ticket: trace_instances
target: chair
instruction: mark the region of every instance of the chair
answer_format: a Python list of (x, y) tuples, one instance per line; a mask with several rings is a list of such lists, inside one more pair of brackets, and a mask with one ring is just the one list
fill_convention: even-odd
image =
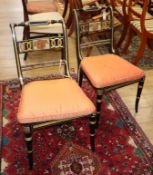
[[(95, 90), (97, 95), (96, 100), (96, 114), (97, 122), (96, 126), (98, 127), (99, 123), (99, 119), (101, 112), (101, 101), (104, 94), (113, 90), (132, 84), (138, 82), (139, 85), (138, 88), (135, 106), (135, 111), (138, 112), (138, 105), (144, 82), (145, 76), (143, 71), (137, 67), (133, 65), (119, 56), (114, 54), (113, 43), (113, 15), (111, 6), (108, 5), (107, 7), (101, 9), (100, 12), (102, 14), (98, 21), (95, 22), (90, 16), (86, 22), (81, 20), (82, 14), (86, 15), (92, 11), (94, 13), (95, 10), (82, 10), (84, 9), (75, 10), (74, 15), (75, 13), (76, 29), (76, 46), (78, 62), (79, 67), (78, 80), (81, 87), (83, 78), (85, 76)], [(86, 57), (84, 54), (83, 49), (93, 46), (101, 52), (104, 52), (104, 47), (108, 47), (110, 52), (110, 53), (98, 54), (91, 56)], [(90, 38), (94, 32), (96, 37)], [(101, 36), (102, 31), (105, 37)], [(107, 11), (107, 15), (105, 14)]]
[(77, 9), (85, 7), (85, 8), (91, 6), (99, 6), (99, 1), (97, 0), (80, 0), (74, 1), (76, 0), (71, 0), (69, 1), (70, 9), (69, 16), (67, 22), (67, 28), (69, 28), (69, 32), (68, 35), (71, 36), (74, 30), (74, 22), (73, 9)]
[[(57, 11), (56, 12), (57, 8), (53, 8), (55, 5), (55, 3), (50, 1), (34, 1), (22, 0), (24, 16), (24, 21), (29, 21), (31, 22), (36, 21), (40, 21), (57, 20), (63, 20), (63, 19), (62, 15), (58, 12)], [(44, 25), (37, 26), (39, 25), (28, 25), (24, 27), (23, 34), (23, 38), (26, 39), (33, 38), (38, 36), (36, 35), (43, 36), (50, 34), (55, 35), (57, 30), (61, 32), (62, 30), (61, 26), (57, 23), (54, 24)], [(42, 8), (38, 8), (40, 11), (37, 10), (37, 5), (42, 7), (44, 7), (40, 5), (44, 3), (47, 4), (48, 4), (48, 8), (47, 8), (43, 8), (46, 9), (46, 13), (44, 9)], [(25, 53), (24, 60), (28, 59), (27, 58), (28, 53)], [(31, 6), (31, 11), (29, 11), (29, 10)], [(51, 11), (51, 7), (52, 5), (52, 9)], [(32, 10), (33, 8), (33, 12)], [(30, 5), (31, 4), (33, 5)]]
[[(119, 48), (120, 48), (127, 35), (129, 27), (130, 20), (140, 20), (139, 19), (137, 16), (133, 15), (134, 16), (130, 19), (129, 16), (129, 10), (128, 6), (129, 4), (129, 0), (117, 0), (119, 1), (114, 2), (116, 1), (111, 1), (111, 5), (112, 5), (114, 11), (114, 15), (120, 20), (122, 28), (122, 31), (120, 36), (117, 42), (116, 41), (116, 46), (114, 47)], [(131, 8), (132, 8), (138, 13), (136, 14), (140, 14), (142, 13), (142, 9), (138, 2), (140, 2), (136, 0), (131, 4)], [(149, 14), (148, 16), (150, 16)]]
[[(38, 21), (32, 23), (28, 22), (17, 24), (12, 24), (10, 25), (12, 33), (13, 42), (15, 54), (16, 63), (18, 76), (19, 81), (22, 88), (20, 101), (17, 114), (17, 119), (19, 123), (23, 126), (23, 130), (25, 135), (25, 139), (27, 147), (27, 152), (29, 163), (29, 169), (32, 170), (33, 166), (32, 134), (35, 130), (44, 127), (76, 119), (80, 117), (90, 117), (90, 132), (91, 148), (94, 152), (95, 148), (94, 140), (95, 134), (95, 106), (88, 98), (84, 93), (79, 86), (76, 81), (71, 78), (68, 67), (68, 55), (67, 40), (66, 29), (63, 20), (53, 20), (51, 21)], [(40, 37), (26, 40), (20, 40), (18, 37), (17, 28), (29, 25), (48, 25), (48, 22), (52, 24), (57, 23), (62, 26), (63, 32), (59, 33), (55, 36), (47, 36), (39, 38)], [(31, 74), (34, 74), (33, 69), (38, 69), (47, 67), (52, 66), (59, 66), (61, 76), (56, 79), (48, 80), (34, 80), (30, 82), (25, 82), (25, 71), (32, 71)], [(29, 64), (23, 65), (21, 61), (23, 53), (32, 52), (39, 52), (52, 50), (53, 49), (60, 49), (62, 53), (62, 59), (55, 58), (45, 62), (45, 52), (41, 58), (43, 62), (35, 64)]]
[(57, 11), (57, 8), (55, 3), (50, 1), (48, 1), (44, 0), (46, 1), (40, 0), (35, 1), (31, 0), (32, 1), (28, 0), (22, 0), (23, 9), (24, 17), (24, 21), (28, 21), (29, 19), (29, 15), (41, 13), (53, 12)]
[[(24, 21), (40, 21), (57, 20), (62, 20), (63, 18), (61, 14), (57, 11), (57, 8), (55, 2), (47, 1), (34, 1), (22, 0), (24, 16)], [(35, 36), (36, 34), (43, 35), (50, 33), (54, 34), (55, 30), (49, 26), (40, 26), (36, 25), (38, 26), (25, 26), (24, 31), (23, 38), (26, 39), (30, 38), (32, 36), (30, 35)], [(57, 30), (61, 30), (63, 29), (59, 29), (60, 24), (54, 24), (55, 28), (57, 28)], [(45, 6), (47, 7), (44, 7)]]
[[(153, 38), (153, 17), (149, 14), (148, 13), (149, 0), (144, 0), (143, 2), (142, 13), (137, 13), (134, 8), (131, 8), (131, 3), (132, 5), (133, 0), (130, 0), (129, 3), (129, 7), (128, 5), (130, 18), (129, 29), (129, 34), (127, 40), (123, 49), (123, 51), (125, 54), (129, 46), (134, 35), (135, 35), (139, 36), (140, 40), (140, 45), (136, 55), (133, 61), (132, 62), (133, 64), (137, 64), (141, 58), (143, 54), (145, 48), (148, 43), (152, 43), (151, 42)], [(133, 15), (138, 16), (136, 17), (140, 20), (131, 20), (133, 17)]]
[(110, 3), (112, 6), (114, 14), (115, 17), (116, 15), (117, 20), (118, 18), (121, 24), (120, 27), (123, 27), (122, 32), (118, 40), (119, 41), (116, 41), (115, 47), (116, 49), (119, 48), (123, 41), (126, 35), (126, 33), (128, 29), (128, 24), (127, 26), (128, 19), (127, 19), (128, 17), (126, 11), (127, 13), (127, 1), (129, 0), (118, 0), (116, 1), (110, 0)]
[(28, 0), (24, 1), (24, 2), (26, 6), (26, 10), (28, 14), (44, 13), (47, 12), (57, 11), (57, 6), (55, 2), (56, 1), (44, 0)]
[(28, 19), (28, 15), (31, 14), (43, 13), (50, 12), (60, 11), (63, 17), (65, 17), (66, 13), (68, 9), (68, 0), (63, 1), (59, 0), (22, 0), (22, 2), (24, 9), (24, 20), (27, 21)]

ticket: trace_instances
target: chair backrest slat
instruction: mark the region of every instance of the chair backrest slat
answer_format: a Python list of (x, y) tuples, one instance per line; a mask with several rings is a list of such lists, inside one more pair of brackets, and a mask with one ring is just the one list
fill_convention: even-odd
[(19, 52), (22, 53), (30, 52), (32, 51), (47, 50), (55, 48), (63, 48), (63, 37), (59, 36), (59, 38), (57, 35), (56, 37), (52, 37), (44, 38), (46, 37), (35, 39), (24, 40), (17, 42)]
[(112, 8), (108, 3), (107, 5), (103, 5), (99, 8), (82, 9), (78, 9), (74, 10), (75, 21), (76, 25), (76, 48), (77, 52), (78, 64), (79, 66), (79, 63), (83, 57), (82, 52), (83, 49), (88, 48), (92, 48), (93, 46), (97, 47), (101, 46), (104, 47), (104, 44), (108, 49), (109, 47), (109, 52), (114, 52), (113, 43), (113, 32), (114, 34), (113, 27), (113, 13)]
[[(67, 77), (70, 76), (69, 70), (68, 53), (67, 36), (66, 29), (64, 21), (60, 20), (53, 20), (49, 22), (47, 21), (40, 21), (34, 22), (31, 24), (30, 22), (26, 22), (18, 24), (12, 24), (10, 25), (12, 34), (13, 43), (15, 55), (16, 64), (18, 76), (19, 79), (22, 86), (24, 84), (24, 80), (23, 73), (25, 71), (29, 71), (29, 70), (41, 68), (45, 67), (49, 67), (57, 65), (59, 66), (59, 72), (61, 75), (61, 68), (62, 70), (62, 75)], [(25, 40), (21, 40), (19, 36), (20, 36), (18, 32), (18, 28), (24, 27), (28, 27), (30, 25), (34, 25), (36, 26), (53, 24), (55, 23), (60, 23), (63, 30), (63, 33), (50, 34), (44, 35), (46, 36), (41, 37), (37, 35), (32, 38)], [(20, 60), (24, 58), (21, 55), (29, 53), (30, 52), (37, 52), (36, 56), (41, 56), (41, 60), (39, 62), (39, 58), (36, 63), (31, 62), (27, 63), (22, 61)], [(43, 53), (41, 52), (44, 51), (50, 51), (53, 50), (57, 50), (61, 52), (61, 54), (57, 54), (53, 55), (52, 52)], [(49, 54), (49, 60), (45, 58), (47, 53)], [(48, 69), (51, 70), (53, 69)]]

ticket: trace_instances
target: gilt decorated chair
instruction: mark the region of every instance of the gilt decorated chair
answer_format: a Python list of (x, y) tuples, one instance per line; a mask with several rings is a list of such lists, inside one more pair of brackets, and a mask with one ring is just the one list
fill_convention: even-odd
[[(33, 168), (33, 151), (32, 144), (33, 140), (32, 133), (37, 129), (44, 127), (49, 127), (49, 126), (76, 119), (80, 117), (88, 117), (90, 120), (90, 133), (89, 135), (91, 143), (91, 148), (94, 152), (95, 148), (94, 142), (95, 132), (95, 106), (85, 94), (79, 86), (76, 81), (72, 79), (69, 72), (68, 63), (68, 57), (67, 38), (65, 25), (63, 20), (53, 20), (51, 21), (38, 21), (32, 23), (28, 22), (17, 24), (12, 24), (10, 25), (12, 33), (13, 42), (15, 54), (16, 63), (19, 82), (22, 89), (21, 92), (21, 96), (18, 108), (17, 117), (18, 122), (23, 126), (23, 130), (27, 147), (27, 152), (29, 163), (29, 169), (32, 170)], [(29, 25), (39, 25), (44, 26), (50, 24), (54, 24), (57, 23), (62, 27), (63, 31), (59, 33), (55, 36), (50, 35), (43, 37), (39, 38), (35, 38), (24, 40), (20, 40), (18, 37), (18, 27), (23, 27)], [(43, 52), (50, 51), (53, 49), (60, 49), (64, 56), (60, 59), (55, 58), (51, 58), (47, 61), (44, 59), (45, 53), (42, 56), (43, 62), (39, 63), (31, 64), (22, 64), (22, 54), (24, 53), (31, 52), (32, 56), (36, 52)], [(60, 71), (60, 75), (57, 79), (35, 80), (35, 79), (29, 82), (26, 82), (25, 79), (26, 72), (29, 71), (33, 74), (34, 69), (45, 69), (45, 67), (49, 67), (51, 71), (55, 65), (58, 71), (58, 66)], [(40, 70), (39, 73), (40, 76)]]
[[(87, 17), (87, 14), (92, 12), (95, 13), (93, 9), (87, 10), (81, 9), (74, 12), (75, 16), (76, 26), (76, 46), (78, 62), (79, 67), (78, 70), (78, 79), (80, 86), (82, 85), (84, 76), (88, 80), (94, 89), (97, 95), (96, 100), (96, 113), (97, 113), (96, 117), (97, 121), (96, 125), (98, 128), (99, 122), (99, 118), (101, 114), (101, 110), (102, 106), (101, 102), (104, 94), (113, 90), (132, 84), (138, 82), (138, 89), (136, 97), (135, 109), (136, 113), (138, 110), (138, 106), (140, 97), (143, 87), (145, 76), (144, 71), (135, 66), (127, 61), (123, 58), (115, 54), (113, 47), (113, 14), (111, 6), (108, 5), (100, 10), (101, 16), (98, 21), (93, 20), (90, 17), (87, 21), (82, 21), (81, 17), (84, 13)], [(85, 56), (84, 51), (85, 48), (89, 48), (95, 46), (95, 50), (94, 53), (88, 56)], [(105, 46), (109, 50), (102, 54), (105, 48)], [(91, 37), (94, 33), (96, 37)], [(101, 35), (102, 32), (104, 32), (104, 36)], [(95, 55), (96, 50), (99, 52)]]

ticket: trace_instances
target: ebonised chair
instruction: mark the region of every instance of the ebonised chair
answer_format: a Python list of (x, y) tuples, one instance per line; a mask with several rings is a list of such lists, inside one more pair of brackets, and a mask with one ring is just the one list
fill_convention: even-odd
[[(23, 126), (23, 130), (25, 135), (25, 139), (27, 147), (27, 152), (29, 163), (29, 169), (32, 170), (33, 168), (33, 162), (32, 133), (37, 129), (64, 122), (76, 119), (80, 117), (89, 117), (90, 121), (90, 134), (91, 148), (94, 152), (95, 146), (94, 142), (95, 138), (95, 106), (85, 94), (79, 86), (76, 81), (71, 78), (69, 71), (68, 62), (68, 58), (67, 37), (65, 25), (63, 20), (53, 20), (51, 21), (46, 21), (28, 22), (17, 24), (12, 24), (10, 25), (12, 33), (13, 42), (18, 76), (21, 88), (21, 97), (18, 109), (17, 115), (17, 119), (19, 123)], [(18, 37), (18, 28), (23, 27), (29, 25), (33, 26), (39, 25), (44, 26), (50, 24), (54, 24), (57, 23), (61, 25), (63, 32), (57, 33), (57, 35), (34, 38), (33, 39), (21, 40)], [(33, 74), (33, 69), (38, 69), (47, 67), (51, 66), (59, 66), (60, 72), (60, 77), (56, 79), (44, 80), (34, 80), (27, 83), (25, 80), (25, 71), (32, 71), (31, 73)], [(22, 65), (22, 54), (31, 52), (32, 54), (36, 52), (50, 51), (53, 49), (59, 49), (63, 54), (63, 58), (52, 58), (46, 62), (45, 57), (45, 53), (43, 54), (41, 63), (30, 64)], [(52, 67), (49, 69), (52, 70)], [(39, 73), (40, 76), (40, 70)]]
[[(86, 77), (92, 86), (95, 90), (97, 95), (96, 102), (96, 108), (97, 128), (99, 123), (99, 118), (101, 114), (101, 101), (104, 94), (113, 90), (132, 84), (138, 82), (139, 85), (138, 88), (135, 106), (135, 111), (138, 112), (138, 106), (140, 97), (143, 87), (145, 76), (144, 71), (135, 66), (127, 61), (123, 58), (115, 54), (113, 46), (113, 16), (112, 7), (108, 5), (108, 6), (104, 7), (100, 9), (90, 9), (86, 10), (82, 9), (74, 10), (76, 26), (76, 46), (78, 62), (79, 67), (78, 70), (78, 80), (81, 87), (83, 78)], [(97, 55), (84, 56), (84, 49), (87, 48), (94, 47), (100, 51)], [(99, 12), (99, 19), (92, 19), (89, 14), (96, 13)], [(104, 51), (105, 47), (108, 48), (108, 52), (103, 54), (100, 54)], [(83, 15), (86, 16), (86, 21), (81, 19)]]

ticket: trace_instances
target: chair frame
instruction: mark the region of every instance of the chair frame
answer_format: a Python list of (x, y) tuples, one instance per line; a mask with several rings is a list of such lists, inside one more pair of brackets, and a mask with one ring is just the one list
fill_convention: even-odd
[[(135, 81), (130, 81), (125, 83), (117, 84), (117, 85), (100, 88), (98, 88), (94, 87), (88, 78), (83, 71), (80, 66), (79, 66), (78, 71), (78, 79), (80, 87), (82, 84), (83, 78), (84, 76), (95, 90), (97, 96), (96, 99), (96, 125), (98, 129), (99, 124), (99, 120), (101, 112), (102, 107), (101, 104), (103, 95), (108, 92), (112, 92), (111, 91), (125, 86), (139, 82), (138, 83), (138, 87), (136, 96), (135, 107), (135, 111), (138, 112), (138, 107), (139, 101), (143, 87), (144, 83), (145, 77)], [(81, 33), (80, 28), (81, 28), (79, 22), (78, 13), (85, 13), (83, 9), (77, 9), (79, 10), (74, 10), (76, 26), (76, 45), (78, 64), (79, 65), (80, 65), (80, 63), (83, 58), (81, 51), (82, 46), (81, 42), (81, 38), (83, 34)], [(109, 4), (106, 8), (108, 10), (110, 10), (111, 20), (110, 28), (111, 32), (111, 38), (108, 42), (106, 41), (102, 41), (102, 39), (99, 43), (93, 42), (91, 43), (87, 43), (86, 47), (91, 47), (90, 44), (97, 46), (97, 44), (102, 45), (108, 44), (109, 41), (110, 43), (110, 51), (111, 53), (115, 53), (115, 51), (113, 47), (113, 13), (112, 8)], [(89, 35), (89, 31), (85, 32)], [(84, 45), (85, 47), (85, 44)]]
[[(34, 66), (33, 64), (26, 66), (22, 66), (20, 62), (20, 58), (19, 54), (36, 51), (33, 46), (33, 41), (34, 43), (37, 39), (36, 38), (19, 41), (18, 41), (16, 32), (16, 28), (19, 27), (23, 27), (31, 25), (46, 25), (56, 23), (61, 23), (62, 25), (63, 31), (63, 35), (58, 35), (54, 38), (58, 40), (53, 44), (52, 41), (53, 38), (48, 36), (49, 40), (50, 38), (50, 43), (49, 47), (50, 47), (48, 50), (56, 48), (59, 48), (63, 50), (63, 58), (60, 62), (59, 64), (63, 64), (65, 69), (63, 78), (71, 78), (69, 71), (68, 54), (68, 45), (66, 29), (65, 25), (63, 20), (54, 20), (50, 21), (40, 21), (32, 23), (28, 22), (25, 22), (17, 24), (10, 24), (12, 35), (16, 64), (18, 77), (20, 84), (21, 89), (25, 84), (23, 75), (22, 71), (30, 70), (34, 68), (39, 68), (46, 66), (48, 64), (50, 65), (51, 63), (56, 64), (55, 62), (45, 62), (45, 64), (41, 64), (37, 63), (35, 67)], [(79, 116), (75, 118), (57, 120), (51, 121), (31, 123), (22, 124), (24, 134), (27, 147), (27, 155), (29, 163), (29, 170), (33, 170), (33, 151), (32, 144), (33, 140), (32, 137), (32, 133), (36, 130), (44, 127), (48, 127), (56, 124), (66, 122), (79, 118), (81, 117)], [(96, 123), (95, 114), (90, 114), (92, 115), (85, 116), (81, 116), (82, 117), (88, 117), (90, 122), (90, 142), (92, 151), (96, 150), (95, 149), (95, 125)], [(40, 37), (42, 38), (37, 38), (40, 39), (47, 39), (47, 37)], [(24, 48), (23, 50), (20, 48)], [(41, 50), (45, 50), (47, 49), (43, 49)]]

